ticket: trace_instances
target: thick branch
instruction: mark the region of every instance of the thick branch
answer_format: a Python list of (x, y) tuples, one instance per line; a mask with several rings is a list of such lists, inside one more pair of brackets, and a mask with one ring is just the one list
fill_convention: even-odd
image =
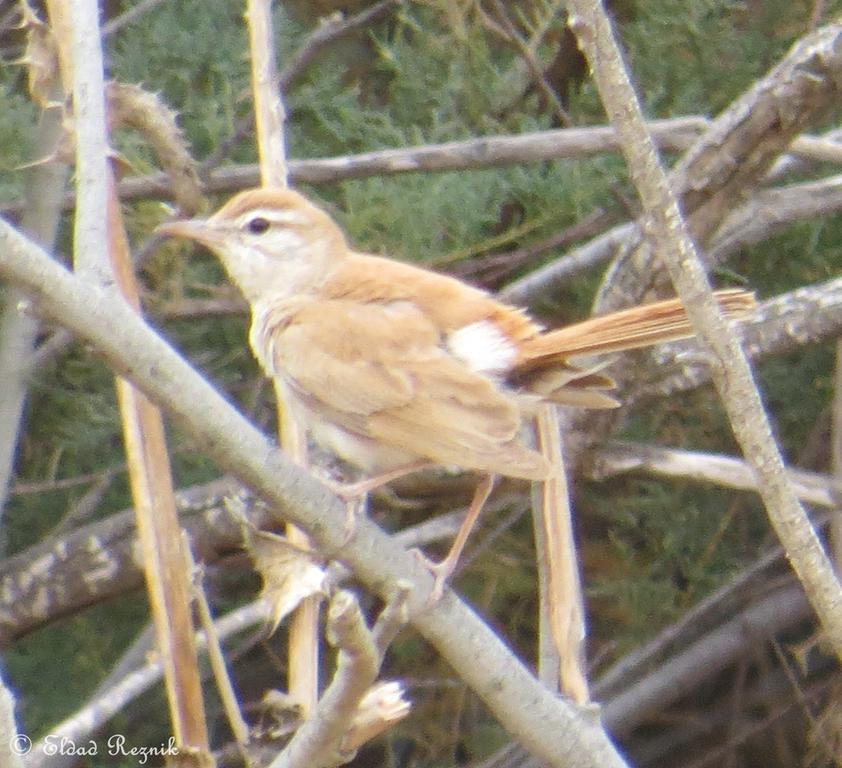
[(809, 617), (810, 611), (801, 589), (796, 585), (783, 590), (777, 591), (739, 613), (730, 620), (701, 638), (688, 648), (659, 665), (657, 669), (606, 702), (604, 708), (605, 722), (614, 734), (623, 735), (682, 696), (700, 682), (707, 679), (718, 670), (724, 669), (745, 653), (746, 646), (760, 638), (771, 636), (783, 626), (791, 626)]
[(97, 347), (117, 371), (131, 379), (180, 421), (209, 455), (264, 497), (277, 513), (306, 529), (325, 554), (339, 553), (366, 585), (385, 597), (396, 580), (407, 577), (416, 587), (408, 602), (412, 622), (474, 690), (504, 726), (533, 753), (553, 766), (621, 766), (625, 765), (597, 721), (546, 691), (504, 645), (498, 636), (448, 590), (440, 603), (431, 609), (424, 606), (433, 582), (427, 569), (367, 520), (359, 521), (356, 537), (348, 543), (344, 534), (345, 506), (323, 485), (292, 464), (120, 300), (80, 282), (4, 222), (0, 224), (0, 274), (27, 290), (42, 310)]
[[(736, 437), (758, 477), (761, 494), (770, 519), (798, 575), (838, 657), (842, 660), (842, 590), (817, 536), (786, 477), (785, 470), (746, 357), (735, 336), (719, 312), (694, 245), (642, 117), (641, 110), (623, 62), (608, 19), (598, 0), (571, 0), (577, 17), (570, 22), (590, 63), (604, 103), (621, 138), (629, 168), (651, 226), (651, 235), (684, 303), (704, 350), (712, 356), (712, 376), (729, 416)], [(808, 60), (818, 67), (826, 65), (825, 49), (842, 35), (841, 27), (822, 31), (799, 44)], [(751, 170), (736, 172), (736, 178), (721, 182), (720, 191), (749, 182)], [(717, 209), (723, 198), (716, 193), (698, 207)], [(786, 119), (787, 131), (800, 122), (800, 115), (781, 114), (778, 119)], [(768, 168), (759, 162), (752, 170), (755, 174)], [(836, 82), (824, 82), (825, 88), (835, 88)], [(841, 60), (828, 64), (842, 68)]]
[(90, 280), (96, 280), (105, 285), (113, 284), (113, 274), (109, 260), (107, 222), (103, 212), (108, 209), (108, 185), (104, 182), (110, 176), (109, 151), (106, 123), (102, 50), (99, 33), (99, 19), (98, 4), (89, 0), (68, 0), (72, 42), (68, 41), (72, 56), (73, 111), (76, 154), (75, 172), (78, 204), (74, 224), (74, 258), (76, 270)]

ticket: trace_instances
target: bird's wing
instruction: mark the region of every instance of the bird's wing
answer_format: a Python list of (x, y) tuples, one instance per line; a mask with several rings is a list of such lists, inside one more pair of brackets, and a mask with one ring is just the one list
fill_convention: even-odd
[(307, 407), (350, 432), (437, 463), (534, 479), (546, 477), (548, 469), (541, 455), (520, 445), (517, 440), (522, 420), (516, 399), (500, 390), (493, 379), (471, 370), (462, 360), (452, 354), (435, 326), (412, 301), (370, 302), (336, 299), (322, 300), (303, 306), (279, 328), (273, 345), (274, 367)]

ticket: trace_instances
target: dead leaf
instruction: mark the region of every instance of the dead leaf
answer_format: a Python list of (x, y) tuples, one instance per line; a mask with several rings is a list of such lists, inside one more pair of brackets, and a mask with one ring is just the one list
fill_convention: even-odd
[(325, 594), (325, 584), (326, 574), (316, 553), (293, 544), (287, 538), (272, 533), (254, 530), (251, 526), (245, 526), (247, 548), (252, 559), (263, 580), (263, 595), (271, 604), (271, 632), (275, 631), (282, 620), (306, 598), (318, 594)]

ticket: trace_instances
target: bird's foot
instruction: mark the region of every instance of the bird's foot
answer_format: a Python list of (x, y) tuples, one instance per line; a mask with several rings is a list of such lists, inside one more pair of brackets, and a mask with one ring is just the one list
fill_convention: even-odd
[(427, 600), (427, 607), (433, 607), (439, 603), (443, 596), (443, 593), (448, 581), (455, 569), (456, 565), (456, 561), (452, 560), (449, 556), (440, 561), (434, 561), (429, 558), (418, 548), (413, 548), (410, 551), (417, 559), (434, 577), (434, 583), (433, 588)]
[(320, 480), (337, 496), (342, 500), (345, 505), (344, 535), (340, 546), (344, 547), (353, 540), (357, 531), (359, 518), (366, 513), (367, 503), (367, 490), (361, 483), (348, 483), (336, 480), (329, 473), (322, 471), (315, 472)]
[(344, 547), (353, 540), (357, 532), (359, 519), (365, 516), (367, 511), (367, 503), (368, 499), (367, 495), (363, 495), (345, 499), (346, 514), (345, 515), (343, 540), (341, 546)]

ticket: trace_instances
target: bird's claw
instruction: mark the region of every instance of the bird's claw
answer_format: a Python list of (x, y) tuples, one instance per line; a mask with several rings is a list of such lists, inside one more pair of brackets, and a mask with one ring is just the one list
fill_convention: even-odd
[(356, 535), (358, 526), (359, 517), (365, 514), (366, 500), (366, 496), (343, 499), (345, 500), (346, 509), (343, 540), (341, 546), (343, 547), (350, 543)]
[(439, 603), (442, 598), (448, 580), (452, 574), (454, 569), (454, 564), (447, 558), (438, 562), (434, 561), (429, 558), (418, 548), (413, 548), (409, 551), (419, 562), (425, 569), (429, 571), (434, 578), (434, 583), (433, 588), (427, 600), (427, 607), (433, 607)]

